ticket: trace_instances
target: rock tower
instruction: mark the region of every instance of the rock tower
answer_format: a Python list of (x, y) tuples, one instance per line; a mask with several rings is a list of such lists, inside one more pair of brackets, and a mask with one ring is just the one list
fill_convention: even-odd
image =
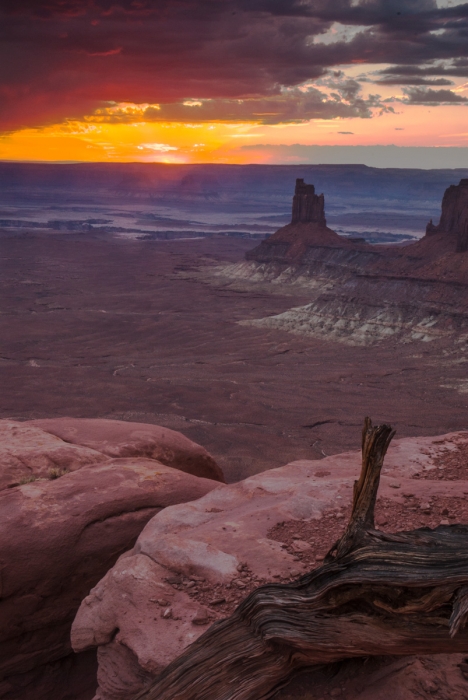
[(448, 187), (444, 194), (442, 202), (442, 211), (440, 221), (437, 226), (433, 224), (431, 219), (426, 228), (426, 235), (430, 236), (438, 233), (451, 234), (456, 235), (456, 248), (457, 252), (464, 252), (468, 250), (468, 179), (461, 179), (459, 185), (452, 185)]
[(326, 221), (324, 211), (324, 194), (316, 195), (314, 185), (305, 184), (303, 179), (296, 179), (295, 193), (293, 198), (292, 217), (291, 224), (300, 223), (306, 223), (313, 222), (326, 226)]

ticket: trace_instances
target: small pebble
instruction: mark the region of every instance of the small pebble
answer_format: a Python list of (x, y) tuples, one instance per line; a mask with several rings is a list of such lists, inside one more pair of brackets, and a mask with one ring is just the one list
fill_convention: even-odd
[(201, 625), (208, 624), (210, 620), (210, 618), (206, 610), (200, 609), (192, 620), (192, 624), (197, 625)]
[(297, 539), (292, 543), (291, 548), (296, 552), (303, 552), (308, 550), (312, 547), (311, 546), (308, 542), (298, 539)]

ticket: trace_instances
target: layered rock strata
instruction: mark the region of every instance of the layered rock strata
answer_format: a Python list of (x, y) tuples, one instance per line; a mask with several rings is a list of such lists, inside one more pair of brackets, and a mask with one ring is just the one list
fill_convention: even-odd
[(84, 419), (63, 417), (30, 421), (25, 425), (37, 427), (69, 444), (96, 451), (109, 457), (145, 457), (157, 460), (163, 464), (196, 476), (224, 482), (223, 473), (211, 455), (201, 446), (195, 443), (180, 433), (161, 426), (106, 419)]
[[(153, 518), (141, 534), (134, 548), (122, 557), (82, 603), (72, 628), (72, 641), (75, 649), (81, 651), (98, 647), (99, 689), (94, 700), (123, 700), (139, 692), (210, 625), (229, 614), (252, 589), (268, 581), (288, 581), (315, 567), (342, 532), (351, 508), (353, 483), (360, 470), (360, 453), (345, 453), (314, 462), (300, 461), (257, 475), (237, 484), (221, 487), (195, 502), (167, 509)], [(456, 433), (436, 438), (406, 439), (394, 442), (387, 455), (376, 512), (379, 528), (390, 531), (466, 521), (468, 517), (466, 460), (468, 456), (468, 433)], [(455, 690), (468, 692), (468, 684), (457, 668)], [(392, 674), (390, 670), (381, 687), (391, 696)], [(440, 675), (442, 668), (436, 657), (429, 678)], [(410, 693), (405, 700), (420, 696)], [(356, 693), (353, 698), (370, 697)], [(360, 679), (364, 688), (365, 670)]]
[[(428, 225), (426, 236), (417, 242), (406, 246), (376, 246), (341, 237), (326, 226), (324, 215), (303, 222), (298, 213), (305, 205), (294, 204), (294, 220), (246, 254), (246, 262), (215, 271), (217, 277), (236, 284), (254, 283), (263, 285), (263, 289), (284, 288), (292, 284), (310, 291), (310, 303), (276, 316), (245, 322), (249, 324), (277, 328), (299, 334), (340, 341), (354, 345), (364, 345), (391, 339), (401, 342), (426, 341), (452, 336), (465, 340), (468, 334), (468, 180), (462, 180), (459, 185), (449, 187), (444, 196), (441, 219), (438, 226)], [(300, 195), (298, 202), (315, 194)], [(313, 186), (301, 185), (301, 190)]]
[(0, 423), (0, 490), (13, 487), (30, 479), (47, 478), (52, 471), (58, 469), (71, 472), (91, 464), (98, 464), (108, 460), (106, 455), (89, 447), (67, 443), (58, 437), (28, 423), (23, 423), (3, 419)]

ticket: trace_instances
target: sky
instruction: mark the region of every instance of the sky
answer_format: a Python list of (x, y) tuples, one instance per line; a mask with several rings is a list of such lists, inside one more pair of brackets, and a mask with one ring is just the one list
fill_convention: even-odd
[(441, 0), (0, 0), (0, 160), (15, 160), (198, 163), (250, 163), (363, 162), (385, 168), (390, 153), (406, 167), (468, 167), (468, 2)]

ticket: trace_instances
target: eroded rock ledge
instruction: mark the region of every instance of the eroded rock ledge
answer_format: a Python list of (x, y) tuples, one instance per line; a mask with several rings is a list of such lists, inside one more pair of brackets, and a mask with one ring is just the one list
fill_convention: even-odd
[[(237, 484), (220, 487), (197, 501), (167, 509), (153, 518), (141, 534), (133, 550), (124, 555), (83, 602), (73, 625), (72, 640), (76, 651), (98, 647), (99, 687), (95, 700), (126, 700), (152, 682), (164, 668), (216, 621), (230, 614), (247, 593), (267, 582), (288, 582), (317, 565), (343, 530), (349, 513), (353, 483), (360, 471), (360, 453), (345, 453), (314, 462), (300, 461), (257, 475)], [(379, 530), (390, 531), (468, 521), (466, 460), (468, 456), (468, 433), (463, 432), (432, 438), (413, 438), (396, 441), (387, 454), (376, 511)], [(444, 661), (431, 656), (425, 681), (442, 678)], [(468, 684), (457, 666), (452, 692), (468, 693)], [(382, 678), (379, 689), (391, 698), (392, 680), (399, 667)], [(365, 671), (360, 677), (362, 693), (356, 692), (352, 698), (367, 698)], [(419, 697), (416, 693), (407, 695), (406, 700)], [(464, 662), (459, 655), (451, 664)]]
[[(255, 283), (264, 289), (287, 288), (293, 284), (309, 291), (310, 303), (275, 316), (244, 322), (249, 325), (272, 327), (298, 334), (333, 340), (355, 345), (364, 345), (391, 339), (402, 342), (427, 341), (452, 336), (464, 341), (468, 335), (468, 180), (462, 180), (459, 185), (449, 187), (444, 195), (440, 223), (436, 226), (429, 222), (425, 236), (417, 242), (404, 246), (375, 246), (356, 240), (343, 238), (327, 227), (323, 211), (323, 202), (313, 193), (295, 195), (292, 221), (245, 255), (247, 261), (215, 270), (214, 276), (228, 284)], [(299, 190), (312, 186), (301, 184)]]
[(123, 553), (132, 547), (147, 522), (157, 513), (168, 506), (197, 499), (219, 486), (222, 473), (214, 460), (203, 448), (176, 432), (157, 426), (106, 420), (64, 418), (30, 422), (0, 421), (0, 699), (14, 700), (89, 700), (96, 688), (94, 651), (79, 657), (73, 655), (70, 643), (70, 626), (81, 601)]

